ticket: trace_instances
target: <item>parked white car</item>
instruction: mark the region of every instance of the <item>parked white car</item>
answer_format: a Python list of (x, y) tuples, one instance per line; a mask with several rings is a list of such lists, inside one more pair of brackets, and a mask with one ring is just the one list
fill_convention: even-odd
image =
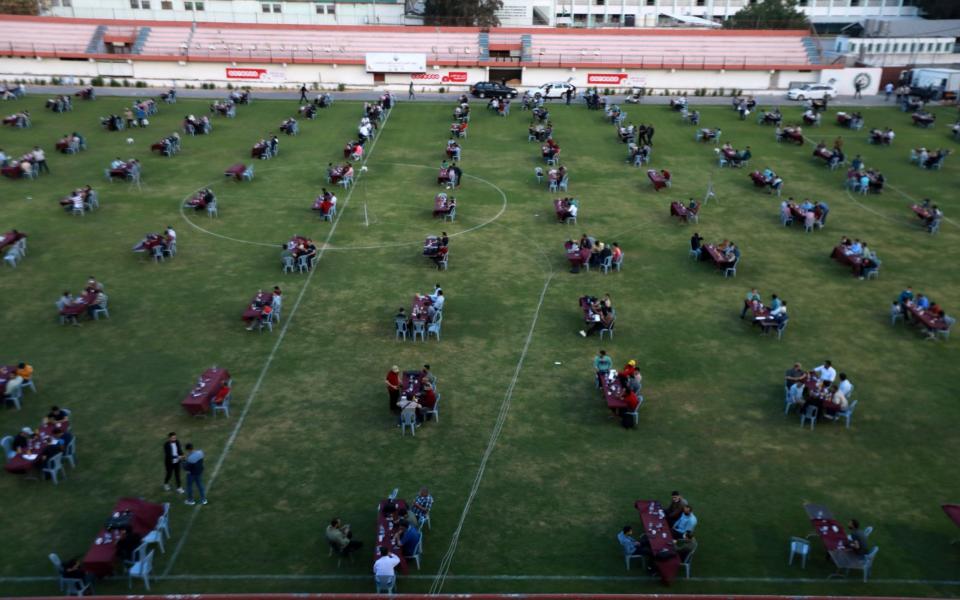
[(540, 86), (537, 90), (543, 98), (550, 99), (552, 98), (557, 99), (564, 98), (567, 91), (570, 90), (575, 98), (576, 94), (576, 86), (566, 82), (552, 82)]
[(835, 87), (829, 84), (805, 84), (787, 91), (787, 98), (790, 100), (797, 100), (802, 101), (811, 99), (816, 100), (837, 98), (838, 93)]

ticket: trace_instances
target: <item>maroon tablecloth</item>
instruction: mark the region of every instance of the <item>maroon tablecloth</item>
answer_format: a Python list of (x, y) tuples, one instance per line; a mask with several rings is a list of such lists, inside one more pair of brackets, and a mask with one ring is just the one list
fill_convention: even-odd
[(0, 236), (0, 252), (4, 251), (7, 247), (12, 245), (21, 239), (27, 237), (24, 233), (20, 232), (14, 233), (13, 231), (9, 231)]
[(824, 146), (816, 148), (813, 152), (813, 156), (820, 158), (828, 162), (832, 159), (833, 153), (829, 149)]
[(342, 179), (345, 174), (347, 170), (347, 166), (334, 166), (330, 172), (330, 177), (331, 183), (336, 184)]
[(726, 268), (732, 265), (732, 261), (728, 260), (713, 244), (705, 244), (701, 247), (706, 251), (706, 255), (712, 263), (716, 265), (719, 268)]
[(838, 245), (833, 250), (830, 257), (843, 264), (851, 266), (854, 275), (858, 276), (862, 273), (863, 265), (863, 260), (861, 256), (849, 254), (845, 253), (843, 246)]
[(447, 183), (449, 180), (449, 169), (445, 168), (441, 168), (438, 173), (437, 182), (439, 184)]
[(152, 252), (153, 248), (157, 246), (165, 246), (166, 242), (165, 237), (159, 234), (153, 233), (148, 235), (133, 247), (133, 252)]
[(956, 526), (960, 527), (960, 505), (956, 504), (943, 504), (942, 508), (946, 514)]
[(225, 368), (210, 368), (203, 372), (197, 385), (185, 396), (180, 405), (191, 415), (205, 414), (209, 412), (211, 404), (221, 389), (230, 380), (230, 374)]
[(428, 308), (432, 305), (432, 301), (428, 296), (422, 295), (415, 295), (412, 302), (410, 315), (411, 321), (416, 320), (427, 320), (428, 316)]
[(932, 217), (932, 213), (928, 210), (924, 208), (920, 205), (915, 204), (911, 206), (914, 213), (920, 218), (924, 220), (928, 220)]
[(73, 302), (67, 305), (62, 309), (60, 314), (66, 316), (77, 316), (81, 315), (86, 311), (88, 306), (92, 304), (96, 299), (97, 295), (97, 291), (85, 291), (80, 297), (75, 298)]
[[(381, 545), (388, 545), (394, 554), (401, 560), (397, 567), (401, 573), (408, 574), (408, 566), (401, 546), (392, 543), (392, 538), (394, 531), (394, 527), (392, 521), (383, 514), (382, 507), (389, 501), (385, 499), (379, 503), (377, 523), (377, 543), (374, 549), (374, 562), (381, 557), (380, 550)], [(401, 499), (395, 499), (394, 502), (398, 511), (402, 509), (407, 509), (407, 503)]]
[(8, 381), (14, 377), (17, 369), (17, 365), (0, 365), (0, 389), (3, 389)]
[[(156, 525), (164, 510), (162, 505), (135, 498), (121, 498), (116, 504), (111, 514), (130, 511), (133, 516), (131, 527), (132, 531), (143, 537), (150, 532)], [(84, 558), (82, 563), (84, 571), (98, 577), (107, 576), (113, 574), (117, 551), (115, 538), (109, 543), (96, 543), (97, 538), (102, 541), (107, 532), (102, 528)]]
[[(654, 556), (653, 565), (657, 570), (665, 584), (671, 583), (676, 577), (680, 567), (681, 561), (676, 552), (670, 526), (665, 517), (660, 516), (662, 507), (658, 501), (639, 500), (634, 503), (643, 524), (643, 532), (649, 543)], [(665, 550), (672, 552), (672, 556), (665, 559), (656, 558), (657, 554)]]
[(240, 162), (229, 167), (224, 171), (224, 175), (233, 177), (237, 180), (241, 180), (244, 172), (246, 170), (246, 166)]
[(607, 377), (603, 377), (601, 382), (603, 394), (607, 404), (608, 408), (615, 410), (622, 408), (627, 408), (627, 405), (623, 398), (624, 388), (620, 383), (619, 378), (615, 377), (612, 381)]
[(587, 248), (579, 248), (573, 251), (573, 247), (568, 241), (564, 245), (567, 260), (574, 266), (581, 266), (587, 263), (591, 255), (591, 250)]
[(31, 454), (33, 458), (26, 458), (23, 454), (19, 454), (10, 459), (5, 465), (5, 470), (10, 473), (15, 474), (25, 474), (29, 472), (36, 466), (40, 454), (46, 447), (54, 442), (53, 432), (55, 428), (59, 427), (63, 430), (69, 430), (69, 422), (64, 422), (59, 425), (51, 423), (42, 425), (38, 431), (39, 435), (38, 438), (31, 441), (25, 454)]
[(843, 551), (848, 549), (847, 542), (847, 535), (843, 528), (842, 524), (831, 518), (824, 518), (822, 519), (814, 518), (810, 520), (816, 532), (822, 541), (828, 553), (832, 553), (836, 551)]
[(434, 216), (449, 214), (451, 208), (449, 200), (445, 194), (436, 194), (434, 201), (433, 217)]
[(667, 180), (659, 173), (655, 170), (651, 169), (647, 171), (647, 176), (651, 181), (654, 186), (655, 191), (658, 191), (663, 188), (667, 186)]
[(944, 330), (948, 329), (948, 325), (944, 320), (925, 310), (921, 310), (915, 303), (909, 301), (906, 305), (911, 317), (916, 319), (929, 329), (938, 330)]
[(256, 294), (248, 305), (242, 316), (242, 320), (249, 322), (255, 319), (259, 319), (263, 312), (261, 308), (253, 308), (253, 304), (266, 305), (272, 305), (272, 294), (268, 292), (260, 292)]

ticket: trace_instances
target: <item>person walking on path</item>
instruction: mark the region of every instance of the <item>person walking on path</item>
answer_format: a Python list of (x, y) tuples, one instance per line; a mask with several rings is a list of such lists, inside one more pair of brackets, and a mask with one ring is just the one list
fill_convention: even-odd
[(309, 102), (307, 96), (307, 87), (304, 83), (300, 89), (300, 97), (299, 101), (301, 104), (305, 104)]
[(181, 463), (184, 456), (183, 449), (177, 437), (175, 432), (170, 432), (167, 439), (164, 443), (164, 461), (166, 472), (163, 486), (165, 491), (169, 491), (171, 478), (175, 479), (176, 491), (181, 494), (185, 493), (181, 482)]
[(187, 472), (186, 485), (186, 492), (187, 498), (185, 502), (186, 505), (195, 505), (193, 491), (193, 487), (196, 486), (199, 494), (199, 500), (200, 504), (204, 505), (208, 504), (202, 479), (204, 467), (204, 452), (200, 449), (195, 449), (191, 442), (185, 446), (187, 454), (184, 467)]
[(411, 81), (409, 85), (408, 92), (408, 100), (414, 100), (415, 98), (414, 83)]
[(888, 82), (884, 87), (885, 99), (885, 101), (889, 101), (894, 90), (894, 86), (892, 83)]

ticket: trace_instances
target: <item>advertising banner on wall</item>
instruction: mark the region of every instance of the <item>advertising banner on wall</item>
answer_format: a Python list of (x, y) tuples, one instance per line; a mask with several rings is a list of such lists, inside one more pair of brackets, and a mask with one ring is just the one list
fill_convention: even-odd
[(464, 71), (449, 71), (445, 73), (440, 72), (418, 73), (411, 74), (411, 80), (416, 81), (421, 81), (427, 83), (466, 83), (468, 80), (468, 73)]
[(262, 81), (267, 82), (286, 82), (286, 72), (282, 69), (268, 68), (256, 68), (226, 67), (226, 79), (231, 80)]
[(633, 86), (643, 86), (646, 82), (645, 77), (636, 76), (625, 73), (587, 73), (587, 84), (599, 86), (616, 86), (620, 87)]
[(422, 53), (387, 53), (378, 52), (374, 53), (366, 53), (366, 72), (391, 73), (421, 73), (426, 71), (426, 54)]

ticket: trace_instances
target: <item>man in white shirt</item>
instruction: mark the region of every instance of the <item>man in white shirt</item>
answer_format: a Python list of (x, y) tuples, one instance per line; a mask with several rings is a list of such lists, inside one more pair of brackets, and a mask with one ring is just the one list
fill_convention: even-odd
[(845, 397), (849, 398), (854, 386), (848, 379), (846, 374), (841, 372), (838, 376), (839, 380), (838, 389)]
[(578, 208), (576, 203), (571, 202), (567, 210), (569, 217), (576, 218), (578, 212)]
[(373, 569), (376, 578), (395, 577), (395, 567), (400, 563), (400, 559), (387, 548), (381, 547), (380, 551), (381, 557), (375, 561)]
[(176, 233), (172, 226), (168, 225), (165, 231), (165, 234), (169, 240), (169, 241), (174, 242), (176, 241), (177, 234)]
[(445, 301), (444, 295), (442, 290), (438, 290), (435, 295), (431, 296), (432, 302), (432, 307), (437, 311), (442, 311)]
[(44, 171), (49, 173), (50, 171), (45, 159), (45, 152), (39, 146), (35, 146), (33, 151), (33, 155), (38, 167), (38, 171)]
[(813, 370), (818, 379), (828, 385), (833, 383), (837, 376), (837, 372), (832, 366), (831, 361), (827, 360), (822, 364)]

